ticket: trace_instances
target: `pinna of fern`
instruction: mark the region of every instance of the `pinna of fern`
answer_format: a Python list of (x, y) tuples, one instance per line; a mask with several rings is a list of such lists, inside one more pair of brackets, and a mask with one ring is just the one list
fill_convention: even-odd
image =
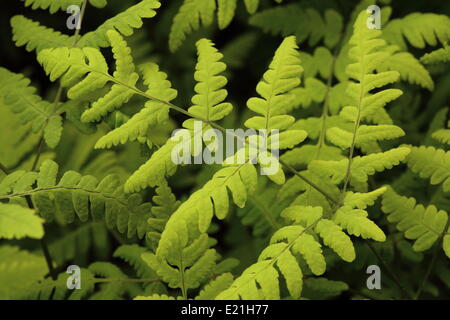
[[(352, 178), (354, 187), (365, 189), (364, 184), (370, 174), (389, 168), (403, 160), (410, 151), (406, 148), (395, 149), (385, 153), (373, 154), (366, 157), (354, 157), (354, 149), (383, 138), (378, 132), (376, 126), (359, 126), (362, 120), (375, 114), (388, 102), (400, 94), (394, 90), (390, 96), (389, 90), (377, 92), (375, 100), (369, 92), (373, 89), (383, 86), (398, 79), (398, 73), (390, 71), (375, 74), (374, 70), (387, 54), (379, 48), (384, 46), (384, 41), (379, 38), (381, 32), (365, 28), (367, 13), (363, 12), (358, 16), (354, 26), (354, 32), (350, 40), (351, 48), (348, 55), (354, 62), (347, 67), (348, 75), (356, 81), (349, 86), (349, 94), (353, 100), (354, 106), (346, 107), (341, 113), (342, 117), (353, 124), (353, 132), (348, 132), (347, 138), (343, 137), (345, 131), (337, 127), (329, 129), (329, 134), (341, 149), (350, 149), (349, 158), (341, 161), (343, 165), (338, 169), (336, 161), (312, 160), (309, 168), (316, 174), (326, 176), (327, 169), (340, 174), (340, 179), (331, 181), (336, 184), (343, 183), (340, 199), (335, 199), (335, 209), (324, 216), (322, 207), (311, 206), (311, 198), (304, 198), (299, 205), (290, 206), (281, 215), (294, 221), (294, 225), (287, 226), (275, 232), (268, 247), (262, 252), (257, 263), (246, 269), (240, 277), (236, 279), (230, 287), (219, 295), (218, 299), (231, 299), (257, 297), (261, 299), (280, 299), (279, 280), (279, 272), (285, 279), (289, 294), (296, 299), (301, 295), (303, 272), (295, 256), (299, 253), (313, 275), (322, 275), (326, 269), (326, 263), (321, 249), (322, 245), (313, 235), (315, 234), (344, 260), (349, 262), (355, 260), (355, 252), (350, 235), (381, 241), (385, 241), (386, 237), (384, 233), (374, 222), (367, 218), (366, 207), (374, 204), (375, 200), (386, 191), (386, 188), (381, 188), (368, 193), (356, 193), (346, 190)], [(367, 138), (361, 139), (366, 135), (361, 128), (366, 128), (369, 134)], [(320, 170), (313, 170), (316, 165), (321, 165)]]

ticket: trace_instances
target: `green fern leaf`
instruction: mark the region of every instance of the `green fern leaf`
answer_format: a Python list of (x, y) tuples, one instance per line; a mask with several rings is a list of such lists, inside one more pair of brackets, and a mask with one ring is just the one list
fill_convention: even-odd
[[(216, 121), (220, 120), (230, 113), (232, 109), (232, 105), (224, 101), (227, 95), (227, 90), (223, 88), (227, 82), (226, 78), (220, 75), (227, 67), (221, 60), (223, 56), (215, 48), (213, 43), (206, 39), (202, 39), (197, 42), (197, 48), (198, 60), (194, 77), (197, 82), (195, 89), (196, 94), (192, 98), (193, 105), (187, 111), (193, 115), (209, 121)], [(175, 173), (177, 166), (172, 159), (172, 153), (174, 149), (179, 143), (176, 137), (173, 139), (169, 139), (167, 143), (154, 153), (151, 158), (136, 171), (127, 181), (124, 188), (127, 192), (140, 190), (148, 186), (152, 186), (159, 185), (165, 181), (165, 177)], [(194, 119), (188, 119), (182, 124), (188, 131), (191, 137), (191, 141), (201, 137), (202, 132), (195, 132), (193, 123)], [(211, 126), (206, 126), (203, 130), (207, 129)], [(183, 143), (190, 143), (190, 141), (183, 141)], [(193, 155), (195, 156), (195, 149)]]
[(450, 60), (450, 47), (446, 44), (441, 48), (426, 54), (420, 58), (420, 61), (426, 64), (434, 64), (444, 62), (449, 62)]
[(450, 144), (450, 129), (440, 129), (433, 133), (432, 136), (433, 138), (441, 142), (441, 143)]
[(376, 70), (380, 72), (384, 71), (391, 70), (399, 72), (401, 79), (406, 81), (410, 83), (419, 85), (431, 91), (434, 89), (434, 83), (428, 71), (413, 55), (408, 52), (397, 52), (398, 48), (395, 46), (388, 46), (385, 50), (390, 54), (384, 61)]
[[(56, 1), (52, 0), (20, 0), (25, 2), (24, 5), (28, 7), (29, 5), (33, 10), (40, 9), (49, 10), (52, 14), (59, 10), (65, 10), (71, 5), (81, 6), (84, 0), (60, 0)], [(93, 6), (98, 8), (102, 8), (106, 6), (107, 2), (106, 0), (89, 0), (89, 3)]]
[(377, 241), (384, 242), (386, 239), (384, 232), (372, 221), (367, 218), (368, 213), (364, 210), (358, 209), (353, 209), (349, 206), (345, 205), (338, 209), (333, 219), (333, 221), (339, 225), (344, 229), (351, 235), (360, 236), (365, 239), (369, 238)]
[[(267, 133), (274, 129), (282, 131), (278, 136), (279, 142), (279, 148), (283, 149), (287, 148), (291, 148), (305, 139), (307, 135), (303, 130), (287, 130), (295, 121), (294, 117), (285, 114), (285, 101), (290, 99), (292, 95), (292, 90), (300, 84), (300, 79), (299, 77), (303, 70), (301, 66), (295, 37), (291, 36), (284, 39), (280, 46), (276, 51), (267, 71), (265, 73), (262, 80), (257, 84), (257, 93), (263, 98), (250, 98), (247, 102), (248, 108), (260, 115), (252, 117), (245, 122), (246, 127), (254, 129), (264, 129)], [(277, 183), (284, 183), (284, 174), (280, 168), (277, 175), (267, 176)], [(269, 137), (269, 144), (271, 138)]]
[(147, 249), (134, 244), (132, 245), (123, 245), (117, 248), (114, 252), (113, 256), (120, 258), (125, 261), (132, 266), (136, 270), (136, 274), (141, 278), (157, 278), (154, 272), (142, 259), (141, 255), (147, 251)]
[[(270, 246), (266, 247), (259, 257), (258, 262), (247, 268), (239, 278), (237, 278), (229, 288), (218, 295), (217, 299), (247, 299), (251, 297), (259, 297), (259, 299), (280, 299), (280, 294), (278, 272), (273, 266), (276, 265), (285, 279), (289, 292), (294, 298), (298, 298), (301, 294), (302, 282), (302, 271), (297, 260), (293, 254), (300, 254), (304, 257), (313, 273), (320, 276), (325, 270), (325, 263), (320, 244), (310, 235), (305, 233), (306, 229), (298, 225), (281, 228), (272, 237)], [(261, 287), (260, 291), (257, 287), (257, 283)]]
[(200, 23), (206, 26), (210, 25), (213, 21), (214, 13), (216, 9), (216, 1), (202, 0), (184, 0), (184, 1), (174, 19), (172, 25), (169, 37), (169, 47), (172, 52), (176, 51), (181, 45), (188, 34), (195, 30), (199, 29)]
[(430, 183), (434, 185), (442, 184), (444, 192), (450, 191), (450, 151), (446, 152), (441, 149), (436, 149), (433, 147), (420, 146), (422, 147), (412, 147), (411, 152), (407, 158), (407, 165), (412, 171), (419, 174), (423, 178), (430, 178)]
[[(389, 188), (383, 196), (382, 209), (388, 216), (388, 221), (392, 222), (397, 224), (397, 229), (403, 233), (407, 239), (416, 240), (412, 248), (416, 251), (424, 251), (430, 248), (443, 234), (447, 225), (448, 217), (448, 213), (442, 210), (438, 210), (435, 206), (431, 205), (425, 208), (423, 205), (416, 205), (416, 200), (413, 198), (408, 198), (398, 195), (393, 189)], [(448, 254), (448, 246), (445, 242), (444, 248)]]
[(331, 9), (325, 10), (325, 19), (315, 9), (309, 8), (305, 10), (296, 4), (291, 4), (265, 10), (253, 15), (249, 20), (249, 24), (262, 28), (265, 32), (285, 37), (294, 34), (300, 43), (309, 38), (309, 44), (314, 47), (322, 38), (327, 47), (332, 48), (336, 45), (339, 40), (343, 25), (342, 17), (335, 11)]
[(13, 239), (19, 239), (27, 237), (38, 239), (42, 238), (44, 234), (43, 224), (44, 220), (34, 214), (34, 210), (22, 207), (18, 205), (0, 203), (0, 238)]
[(214, 300), (217, 296), (219, 294), (230, 286), (233, 281), (233, 275), (230, 273), (225, 273), (217, 277), (209, 283), (201, 290), (199, 294), (195, 299), (196, 300)]
[(220, 29), (224, 29), (229, 25), (232, 20), (234, 16), (237, 4), (237, 0), (218, 0), (218, 9), (217, 13), (218, 19), (218, 24)]
[(367, 193), (355, 193), (350, 191), (346, 193), (345, 197), (344, 198), (344, 203), (347, 205), (351, 206), (352, 208), (365, 209), (368, 207), (366, 206), (372, 206), (377, 198), (383, 194), (388, 189), (385, 187), (381, 187), (377, 189)]
[(408, 49), (404, 37), (413, 47), (420, 48), (424, 48), (426, 44), (433, 46), (437, 46), (438, 41), (444, 45), (450, 38), (450, 18), (445, 15), (430, 13), (413, 13), (401, 18), (391, 20), (383, 29), (383, 36), (389, 43), (397, 45), (402, 49)]
[(0, 299), (20, 299), (20, 292), (25, 291), (31, 283), (35, 283), (37, 281), (43, 280), (48, 271), (44, 257), (35, 255), (23, 250), (20, 251), (18, 247), (3, 245), (0, 249)]
[[(399, 148), (395, 148), (383, 153), (374, 153), (367, 156), (360, 157), (360, 156), (353, 158), (351, 169), (352, 174), (351, 181), (352, 184), (359, 183), (363, 183), (367, 182), (368, 176), (391, 168), (395, 165), (397, 165), (406, 158), (411, 149), (404, 147)], [(348, 159), (344, 159), (339, 161), (326, 161), (318, 160), (312, 161), (308, 167), (309, 169), (322, 176), (330, 176), (333, 183), (337, 184), (343, 181), (348, 163)]]
[[(119, 179), (111, 174), (99, 182), (92, 176), (82, 176), (74, 171), (67, 171), (57, 184), (56, 178), (59, 165), (49, 159), (42, 164), (39, 174), (17, 171), (3, 179), (0, 185), (0, 199), (9, 199), (13, 200), (21, 196), (30, 195), (38, 214), (50, 222), (56, 218), (59, 222), (65, 224), (74, 222), (76, 215), (82, 221), (87, 221), (90, 217), (95, 220), (105, 220), (108, 227), (115, 227), (122, 233), (127, 231), (128, 238), (136, 235), (141, 238), (150, 230), (147, 221), (149, 217), (149, 204), (142, 203), (140, 196), (136, 194), (125, 195), (120, 185)], [(33, 187), (36, 182), (37, 186)]]
[(254, 14), (257, 10), (259, 5), (259, 0), (244, 0), (245, 5), (247, 10), (250, 14)]
[(349, 236), (343, 232), (341, 227), (333, 221), (328, 219), (321, 219), (317, 224), (315, 228), (315, 232), (317, 232), (323, 240), (324, 244), (329, 247), (345, 261), (352, 262), (356, 257), (355, 249), (351, 240)]
[(36, 88), (29, 86), (30, 80), (19, 74), (13, 73), (3, 68), (0, 68), (0, 78), (4, 80), (4, 84), (0, 90), (0, 94), (4, 96), (4, 102), (13, 112), (17, 114), (21, 121), (22, 125), (30, 123), (32, 127), (33, 132), (43, 132), (45, 140), (48, 146), (52, 148), (56, 147), (60, 140), (62, 128), (62, 118), (54, 113), (54, 106), (50, 103), (41, 99), (36, 93)]
[(142, 27), (143, 23), (143, 18), (151, 18), (156, 15), (156, 11), (161, 5), (158, 0), (141, 0), (140, 2), (111, 18), (107, 20), (94, 31), (89, 32), (83, 35), (78, 42), (78, 46), (83, 47), (105, 47), (109, 46), (109, 40), (108, 42), (107, 32), (111, 30), (115, 31), (124, 36), (129, 36), (133, 34), (134, 30)]
[[(146, 134), (149, 129), (158, 125), (165, 125), (168, 121), (169, 107), (165, 104), (153, 100), (149, 100), (145, 104), (143, 108), (121, 126), (115, 129), (104, 136), (96, 143), (95, 149), (108, 148), (119, 144), (123, 144), (129, 141), (133, 141)], [(164, 101), (169, 102), (175, 98), (177, 94), (176, 90), (171, 88), (171, 83), (167, 80), (167, 76), (164, 72), (160, 71), (156, 64), (150, 63), (140, 66), (144, 79), (144, 84), (149, 87), (146, 93), (153, 97)]]
[(10, 19), (13, 33), (13, 40), (17, 46), (26, 46), (26, 51), (31, 51), (36, 50), (36, 52), (49, 48), (64, 47), (70, 47), (73, 41), (70, 37), (52, 29), (41, 25), (38, 23), (21, 15), (17, 15)]
[[(134, 71), (134, 66), (131, 59), (130, 50), (120, 35), (114, 31), (109, 31), (108, 36), (111, 43), (116, 61), (116, 70), (113, 76), (108, 75), (108, 67), (104, 58), (98, 49), (90, 48), (64, 48), (48, 49), (41, 51), (38, 55), (38, 60), (43, 66), (52, 81), (61, 78), (61, 85), (65, 87), (71, 87), (67, 94), (70, 99), (77, 99), (97, 89), (104, 87), (110, 80), (114, 83), (108, 93), (93, 103), (90, 109), (86, 110), (81, 117), (82, 121), (94, 121), (98, 120), (105, 114), (114, 110), (119, 107), (129, 99), (134, 94), (133, 88), (139, 76)], [(84, 60), (88, 59), (88, 65)]]

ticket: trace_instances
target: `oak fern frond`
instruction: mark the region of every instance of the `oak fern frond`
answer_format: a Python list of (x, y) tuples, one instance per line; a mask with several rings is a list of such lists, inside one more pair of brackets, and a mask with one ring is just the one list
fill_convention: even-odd
[(79, 47), (107, 47), (109, 44), (107, 34), (108, 31), (113, 30), (124, 36), (129, 36), (133, 34), (135, 29), (141, 28), (143, 24), (143, 18), (151, 18), (156, 15), (156, 11), (161, 5), (158, 0), (143, 0), (115, 16), (107, 20), (94, 31), (89, 32), (82, 36), (78, 42)]
[[(169, 108), (167, 105), (150, 99), (139, 112), (134, 115), (120, 127), (115, 129), (104, 136), (96, 143), (95, 148), (109, 148), (116, 145), (125, 143), (128, 141), (133, 141), (146, 134), (148, 130), (157, 125), (162, 125), (166, 124), (168, 120)], [(167, 76), (164, 72), (160, 71), (158, 66), (153, 63), (148, 63), (140, 67), (144, 80), (144, 84), (148, 86), (147, 94), (158, 99), (169, 102), (175, 98), (177, 94), (176, 90), (171, 88), (171, 83), (167, 80)]]
[(17, 114), (22, 124), (31, 123), (33, 132), (37, 132), (42, 133), (48, 146), (52, 148), (56, 147), (60, 140), (62, 129), (62, 117), (55, 113), (54, 106), (47, 101), (43, 100), (40, 96), (36, 95), (36, 89), (30, 85), (30, 80), (26, 78), (22, 75), (13, 73), (3, 68), (0, 68), (0, 95), (4, 96), (4, 101), (6, 105), (10, 107), (13, 112)]
[[(194, 77), (197, 82), (195, 89), (196, 94), (192, 98), (193, 105), (188, 110), (189, 113), (206, 121), (216, 121), (220, 120), (229, 114), (232, 109), (232, 105), (224, 101), (228, 93), (224, 87), (227, 82), (226, 78), (219, 74), (226, 70), (226, 65), (220, 61), (223, 56), (215, 48), (213, 43), (206, 39), (202, 39), (197, 42), (197, 48), (198, 60)], [(177, 166), (172, 159), (172, 154), (174, 147), (178, 145), (177, 137), (168, 140), (167, 143), (154, 153), (151, 158), (136, 171), (126, 182), (125, 187), (126, 191), (137, 191), (148, 186), (152, 186), (159, 185), (164, 182), (166, 176), (174, 174), (176, 170)], [(182, 124), (189, 132), (191, 139), (198, 139), (196, 138), (203, 133), (193, 131), (193, 119), (188, 119)], [(206, 122), (204, 130), (210, 127)], [(190, 141), (183, 141), (183, 143), (190, 143)], [(195, 156), (195, 149), (192, 154)]]
[(51, 28), (43, 26), (36, 22), (21, 15), (16, 15), (10, 21), (13, 33), (13, 40), (17, 46), (26, 46), (26, 51), (31, 51), (35, 50), (38, 52), (44, 49), (60, 47), (67, 47), (71, 45), (73, 41), (70, 37), (66, 35), (54, 30)]
[(169, 37), (169, 47), (172, 52), (178, 49), (189, 33), (199, 28), (201, 23), (206, 26), (211, 24), (213, 20), (215, 9), (216, 11), (216, 1), (204, 0), (184, 0), (184, 1), (174, 19), (172, 25)]
[(412, 248), (416, 251), (423, 251), (427, 250), (446, 232), (447, 234), (443, 243), (446, 254), (450, 258), (450, 254), (448, 239), (450, 230), (446, 231), (448, 219), (448, 213), (442, 210), (439, 210), (433, 205), (426, 207), (420, 204), (416, 205), (416, 200), (413, 198), (409, 198), (398, 195), (393, 189), (389, 188), (387, 192), (383, 195), (382, 209), (388, 216), (388, 221), (395, 223), (399, 231), (403, 232), (407, 239), (416, 240)]
[(336, 45), (339, 40), (343, 25), (343, 21), (341, 15), (331, 9), (326, 10), (324, 19), (315, 9), (309, 8), (305, 10), (296, 4), (292, 4), (273, 8), (262, 11), (252, 16), (249, 21), (251, 25), (257, 26), (261, 28), (266, 32), (274, 34), (278, 34), (284, 37), (294, 34), (300, 43), (309, 38), (309, 44), (313, 46), (317, 44), (322, 38), (327, 47), (332, 48)]
[(419, 174), (423, 178), (430, 178), (430, 183), (434, 185), (441, 184), (445, 192), (450, 191), (450, 151), (446, 152), (441, 149), (436, 149), (433, 147), (420, 146), (422, 147), (412, 147), (411, 152), (406, 159), (408, 167), (414, 172)]
[(390, 20), (383, 30), (383, 38), (387, 40), (389, 43), (397, 45), (403, 49), (407, 48), (406, 42), (404, 38), (406, 38), (413, 47), (420, 48), (424, 48), (427, 43), (427, 45), (436, 46), (439, 40), (440, 44), (445, 44), (450, 39), (450, 18), (445, 15), (430, 13), (412, 13), (402, 18)]
[[(59, 10), (65, 10), (71, 5), (81, 6), (84, 0), (56, 0), (58, 1), (52, 0), (20, 0), (25, 2), (24, 5), (28, 7), (30, 5), (33, 10), (38, 9), (44, 9), (44, 10), (48, 9), (52, 14)], [(93, 6), (98, 8), (102, 8), (106, 6), (108, 0), (89, 0), (89, 3)]]
[(82, 176), (74, 171), (67, 171), (58, 182), (56, 180), (58, 165), (50, 159), (42, 164), (38, 175), (31, 172), (17, 171), (6, 177), (0, 182), (0, 199), (9, 199), (13, 200), (19, 197), (29, 195), (39, 215), (49, 222), (56, 219), (61, 223), (65, 224), (74, 222), (76, 215), (82, 222), (89, 219), (106, 221), (107, 226), (111, 228), (115, 227), (120, 232), (127, 232), (128, 237), (138, 236), (142, 238), (148, 230), (147, 220), (149, 216), (150, 205), (143, 203), (138, 194), (125, 195), (120, 185), (120, 181), (115, 176), (107, 176), (100, 182), (92, 176)]

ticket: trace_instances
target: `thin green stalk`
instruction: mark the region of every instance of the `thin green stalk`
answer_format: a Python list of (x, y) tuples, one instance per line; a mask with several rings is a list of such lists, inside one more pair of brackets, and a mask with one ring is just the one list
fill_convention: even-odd
[(7, 175), (9, 174), (9, 170), (1, 163), (0, 164), (0, 170), (2, 171)]
[(184, 265), (183, 267), (182, 253), (180, 253), (180, 269), (181, 287), (182, 295), (185, 301), (186, 299), (187, 301), (187, 290), (185, 284)]
[(390, 277), (396, 284), (399, 288), (402, 293), (403, 297), (406, 297), (410, 299), (414, 298), (412, 296), (401, 283), (399, 279), (392, 269), (390, 268), (376, 251), (372, 244), (368, 241), (366, 241), (367, 246), (368, 246), (371, 251), (375, 256), (382, 266), (386, 271)]
[(429, 278), (437, 260), (438, 253), (442, 243), (444, 237), (446, 233), (445, 230), (447, 230), (450, 223), (450, 222), (447, 222), (447, 224), (445, 228), (444, 227), (444, 231), (440, 236), (433, 251), (432, 258), (429, 264), (423, 279), (414, 297), (414, 300), (420, 299), (419, 298)]

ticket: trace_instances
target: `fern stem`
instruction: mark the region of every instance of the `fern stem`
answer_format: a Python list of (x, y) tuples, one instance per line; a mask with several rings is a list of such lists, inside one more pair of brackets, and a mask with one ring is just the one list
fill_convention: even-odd
[(319, 158), (320, 151), (322, 147), (325, 143), (325, 135), (327, 118), (329, 113), (329, 108), (330, 90), (332, 82), (333, 76), (337, 55), (341, 48), (342, 43), (341, 41), (342, 37), (341, 35), (339, 43), (334, 50), (333, 53), (332, 61), (330, 69), (330, 75), (327, 80), (326, 88), (326, 92), (325, 99), (323, 105), (323, 109), (321, 117), (322, 118), (321, 129), (318, 144), (318, 149), (316, 155), (316, 159)]
[(43, 134), (42, 134), (39, 140), (37, 148), (36, 147), (35, 157), (30, 171), (34, 171), (36, 168), (39, 162), (41, 154), (44, 141), (44, 137)]
[(180, 269), (181, 287), (182, 295), (185, 301), (186, 299), (187, 301), (187, 290), (185, 284), (184, 268), (183, 263), (182, 257), (182, 253), (180, 251)]
[(414, 298), (412, 296), (401, 283), (399, 279), (392, 269), (386, 264), (382, 258), (375, 249), (372, 244), (368, 241), (366, 241), (366, 243), (369, 248), (374, 255), (379, 261), (382, 266), (386, 271), (390, 277), (396, 284), (402, 293), (402, 296), (410, 299)]
[(310, 185), (319, 192), (323, 195), (330, 201), (334, 204), (338, 204), (339, 202), (332, 196), (323, 190), (313, 182), (309, 180), (309, 179), (305, 177), (294, 168), (280, 159), (279, 162), (290, 171), (295, 175)]
[(444, 237), (446, 233), (445, 230), (447, 230), (449, 225), (448, 221), (447, 224), (445, 228), (444, 227), (444, 232), (440, 235), (439, 240), (436, 244), (434, 250), (433, 248), (433, 253), (432, 258), (429, 264), (423, 279), (414, 297), (414, 300), (418, 300), (430, 276), (435, 264), (437, 260), (438, 253), (442, 243)]
[(9, 175), (9, 170), (5, 167), (7, 166), (4, 166), (1, 162), (0, 164), (0, 170), (2, 171), (7, 175)]

